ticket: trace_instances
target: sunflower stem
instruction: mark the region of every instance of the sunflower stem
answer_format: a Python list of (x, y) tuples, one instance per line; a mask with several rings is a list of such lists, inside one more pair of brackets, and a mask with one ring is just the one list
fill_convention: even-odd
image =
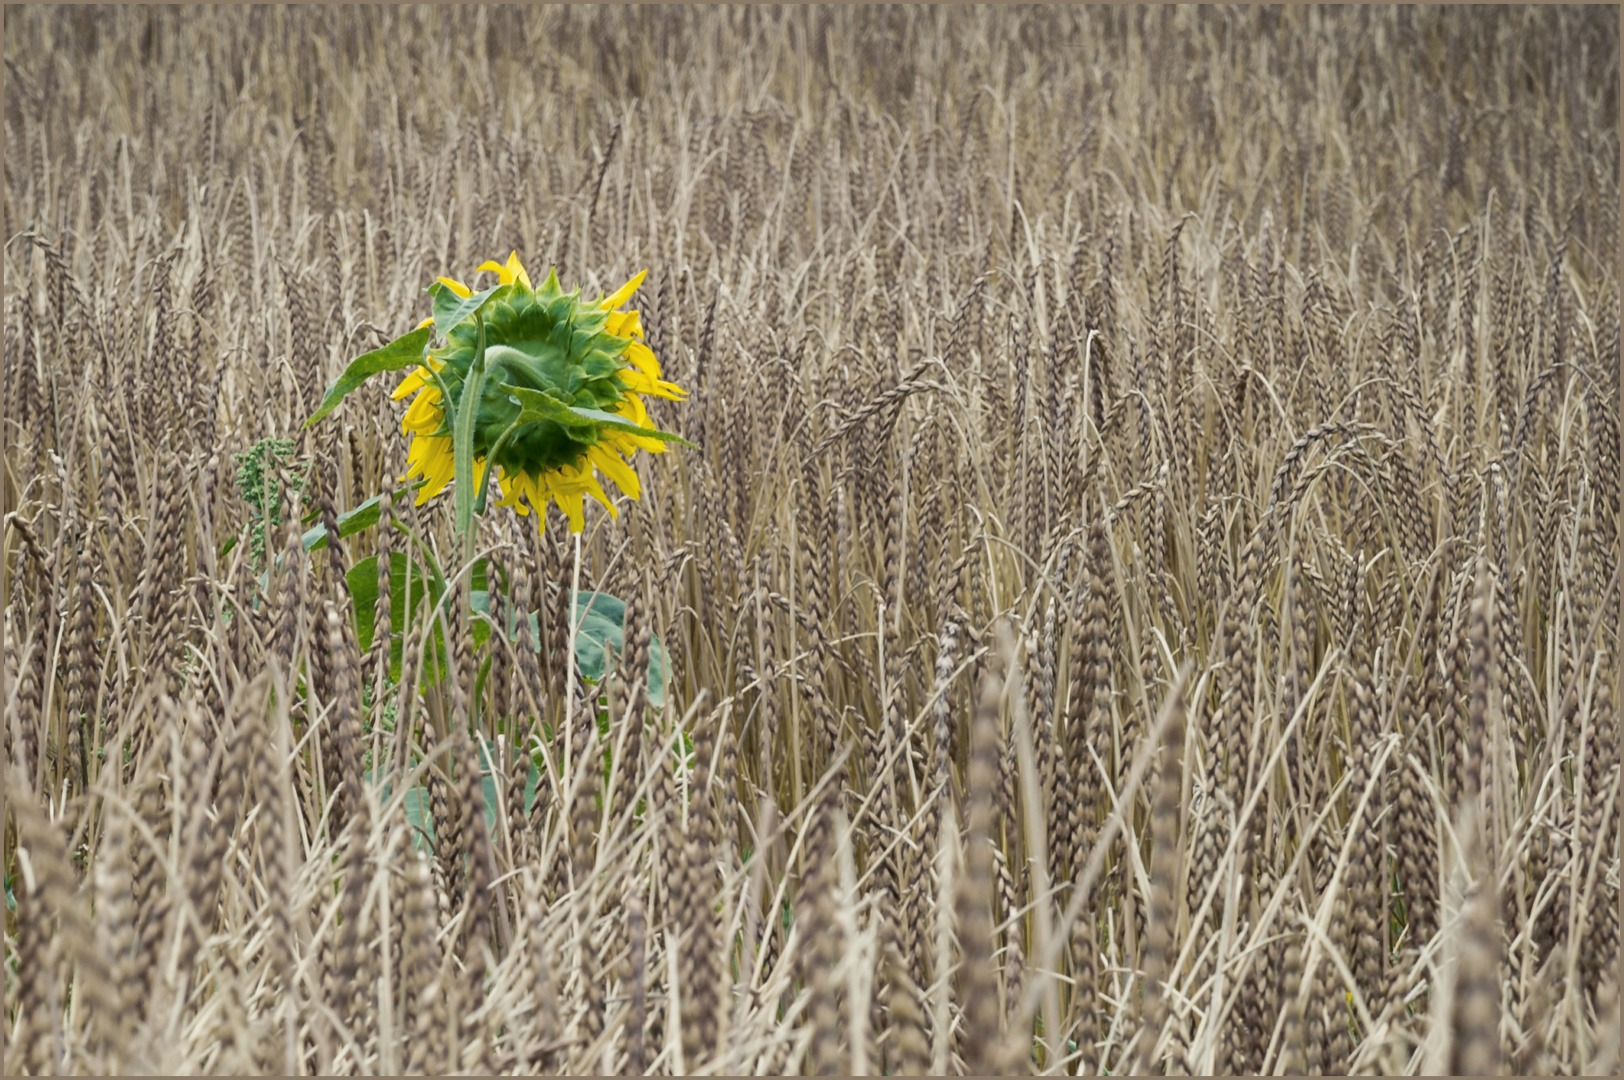
[(455, 509), (457, 530), (462, 542), (465, 561), (472, 558), (474, 539), (472, 525), (475, 492), (473, 452), (474, 428), (486, 374), (486, 330), (482, 312), (476, 308), (475, 315), (478, 327), (478, 347), (465, 384), (461, 406), (454, 417), (453, 450), (455, 477)]
[(577, 669), (576, 665), (579, 625), (580, 621), (576, 613), (579, 600), (582, 547), (581, 533), (573, 533), (574, 555), (570, 587), (568, 648), (566, 665), (566, 685), (564, 707), (563, 741), (565, 774), (573, 778), (575, 774), (571, 770), (572, 763), (573, 717), (577, 683)]
[(521, 424), (516, 418), (503, 432), (487, 456), (487, 466), (481, 481), (473, 512), (477, 516), (482, 516), (486, 508), (491, 475), (497, 456), (511, 436)]

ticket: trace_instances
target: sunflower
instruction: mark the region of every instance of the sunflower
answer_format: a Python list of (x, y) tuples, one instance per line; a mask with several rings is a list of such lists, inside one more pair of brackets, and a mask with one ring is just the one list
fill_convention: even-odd
[[(488, 260), (477, 271), (496, 273), (499, 284), (478, 298), (461, 282), (441, 276), (435, 288), (437, 316), (420, 323), (418, 332), (432, 326), (446, 344), (423, 352), (422, 361), (393, 391), (395, 401), (414, 395), (402, 419), (402, 433), (411, 436), (406, 479), (421, 477), (418, 506), (437, 495), (455, 480), (454, 436), (444, 400), (449, 394), (453, 409), (474, 408), (471, 444), (474, 485), (483, 492), (491, 465), (503, 504), (524, 517), (534, 508), (542, 521), (548, 499), (556, 501), (577, 533), (584, 526), (584, 497), (591, 496), (615, 516), (616, 510), (597, 478), (600, 473), (632, 500), (641, 497), (641, 483), (626, 459), (638, 450), (661, 454), (675, 437), (654, 428), (643, 398), (681, 399), (687, 392), (663, 378), (659, 362), (645, 342), (638, 311), (616, 311), (630, 299), (648, 272), (640, 273), (611, 295), (589, 303), (561, 290), (554, 271), (537, 290), (514, 252), (504, 266)], [(482, 336), (485, 360), (482, 377), (473, 378)], [(478, 387), (477, 400), (465, 401), (469, 388)]]

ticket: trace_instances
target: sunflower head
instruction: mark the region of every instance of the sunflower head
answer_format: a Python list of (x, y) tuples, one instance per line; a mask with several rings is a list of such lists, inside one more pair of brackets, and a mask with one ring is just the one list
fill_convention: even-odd
[(594, 473), (601, 472), (632, 499), (640, 497), (639, 479), (623, 458), (640, 449), (660, 454), (676, 437), (654, 428), (643, 401), (645, 395), (679, 400), (686, 392), (661, 378), (660, 363), (645, 343), (638, 312), (615, 310), (630, 299), (646, 272), (607, 297), (583, 302), (578, 289), (564, 293), (554, 272), (536, 289), (514, 253), (504, 266), (488, 261), (478, 269), (497, 273), (499, 283), (477, 295), (454, 279), (441, 278), (430, 287), (435, 313), (412, 333), (354, 362), (329, 393), (313, 423), (370, 372), (416, 365), (393, 393), (396, 400), (414, 396), (403, 420), (403, 433), (412, 437), (407, 478), (422, 476), (419, 505), (456, 480), (458, 454), (469, 455), (474, 482), (484, 491), (488, 466), (496, 464), (502, 501), (522, 515), (555, 499), (578, 531), (583, 526), (582, 498), (589, 494), (615, 513)]

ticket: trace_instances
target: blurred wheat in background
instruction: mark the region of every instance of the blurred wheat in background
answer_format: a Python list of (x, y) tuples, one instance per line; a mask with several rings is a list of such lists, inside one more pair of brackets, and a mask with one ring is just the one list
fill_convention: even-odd
[[(1612, 9), (46, 8), (6, 11), (4, 129), (5, 1061), (14, 1072), (1615, 1072), (1619, 1066), (1618, 14)], [(464, 557), (449, 498), (414, 506), (394, 384), (373, 379), (313, 428), (303, 426), (347, 362), (417, 325), (427, 284), (509, 251), (595, 297), (650, 268), (637, 296), (644, 338), (688, 401), (648, 401), (650, 419), (699, 449), (630, 459), (642, 499), (585, 504), (582, 524), (486, 512)]]

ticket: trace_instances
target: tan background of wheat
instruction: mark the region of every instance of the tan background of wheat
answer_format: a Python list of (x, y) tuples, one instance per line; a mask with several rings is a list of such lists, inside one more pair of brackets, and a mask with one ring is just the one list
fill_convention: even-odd
[[(1237, 1071), (1618, 1070), (1618, 20), (1613, 9), (305, 9), (8, 9), (5, 48), (5, 638), (6, 1071)], [(650, 267), (638, 301), (653, 349), (693, 397), (654, 416), (701, 447), (638, 462), (648, 494), (613, 521), (591, 506), (584, 546), (496, 510), (478, 533), (544, 640), (475, 648), (462, 606), (447, 611), (454, 679), (414, 696), (357, 646), (342, 570), (412, 542), (454, 559), (448, 497), (319, 553), (276, 531), (263, 587), (244, 544), (250, 519), (232, 455), (277, 435), (313, 473), (296, 509), (342, 513), (399, 477), (406, 447), (381, 378), (307, 435), (297, 429), (347, 359), (410, 328), (427, 310), (423, 286), (510, 251), (592, 294)], [(632, 599), (623, 676), (608, 685), (610, 780), (564, 662), (571, 582)], [(677, 676), (663, 711), (639, 700), (657, 634)], [(408, 835), (407, 790), (423, 791), (440, 849), (427, 858)], [(497, 763), (495, 832), (480, 827), (482, 753)], [(526, 814), (524, 740), (550, 763)], [(422, 610), (405, 635), (421, 671)]]

